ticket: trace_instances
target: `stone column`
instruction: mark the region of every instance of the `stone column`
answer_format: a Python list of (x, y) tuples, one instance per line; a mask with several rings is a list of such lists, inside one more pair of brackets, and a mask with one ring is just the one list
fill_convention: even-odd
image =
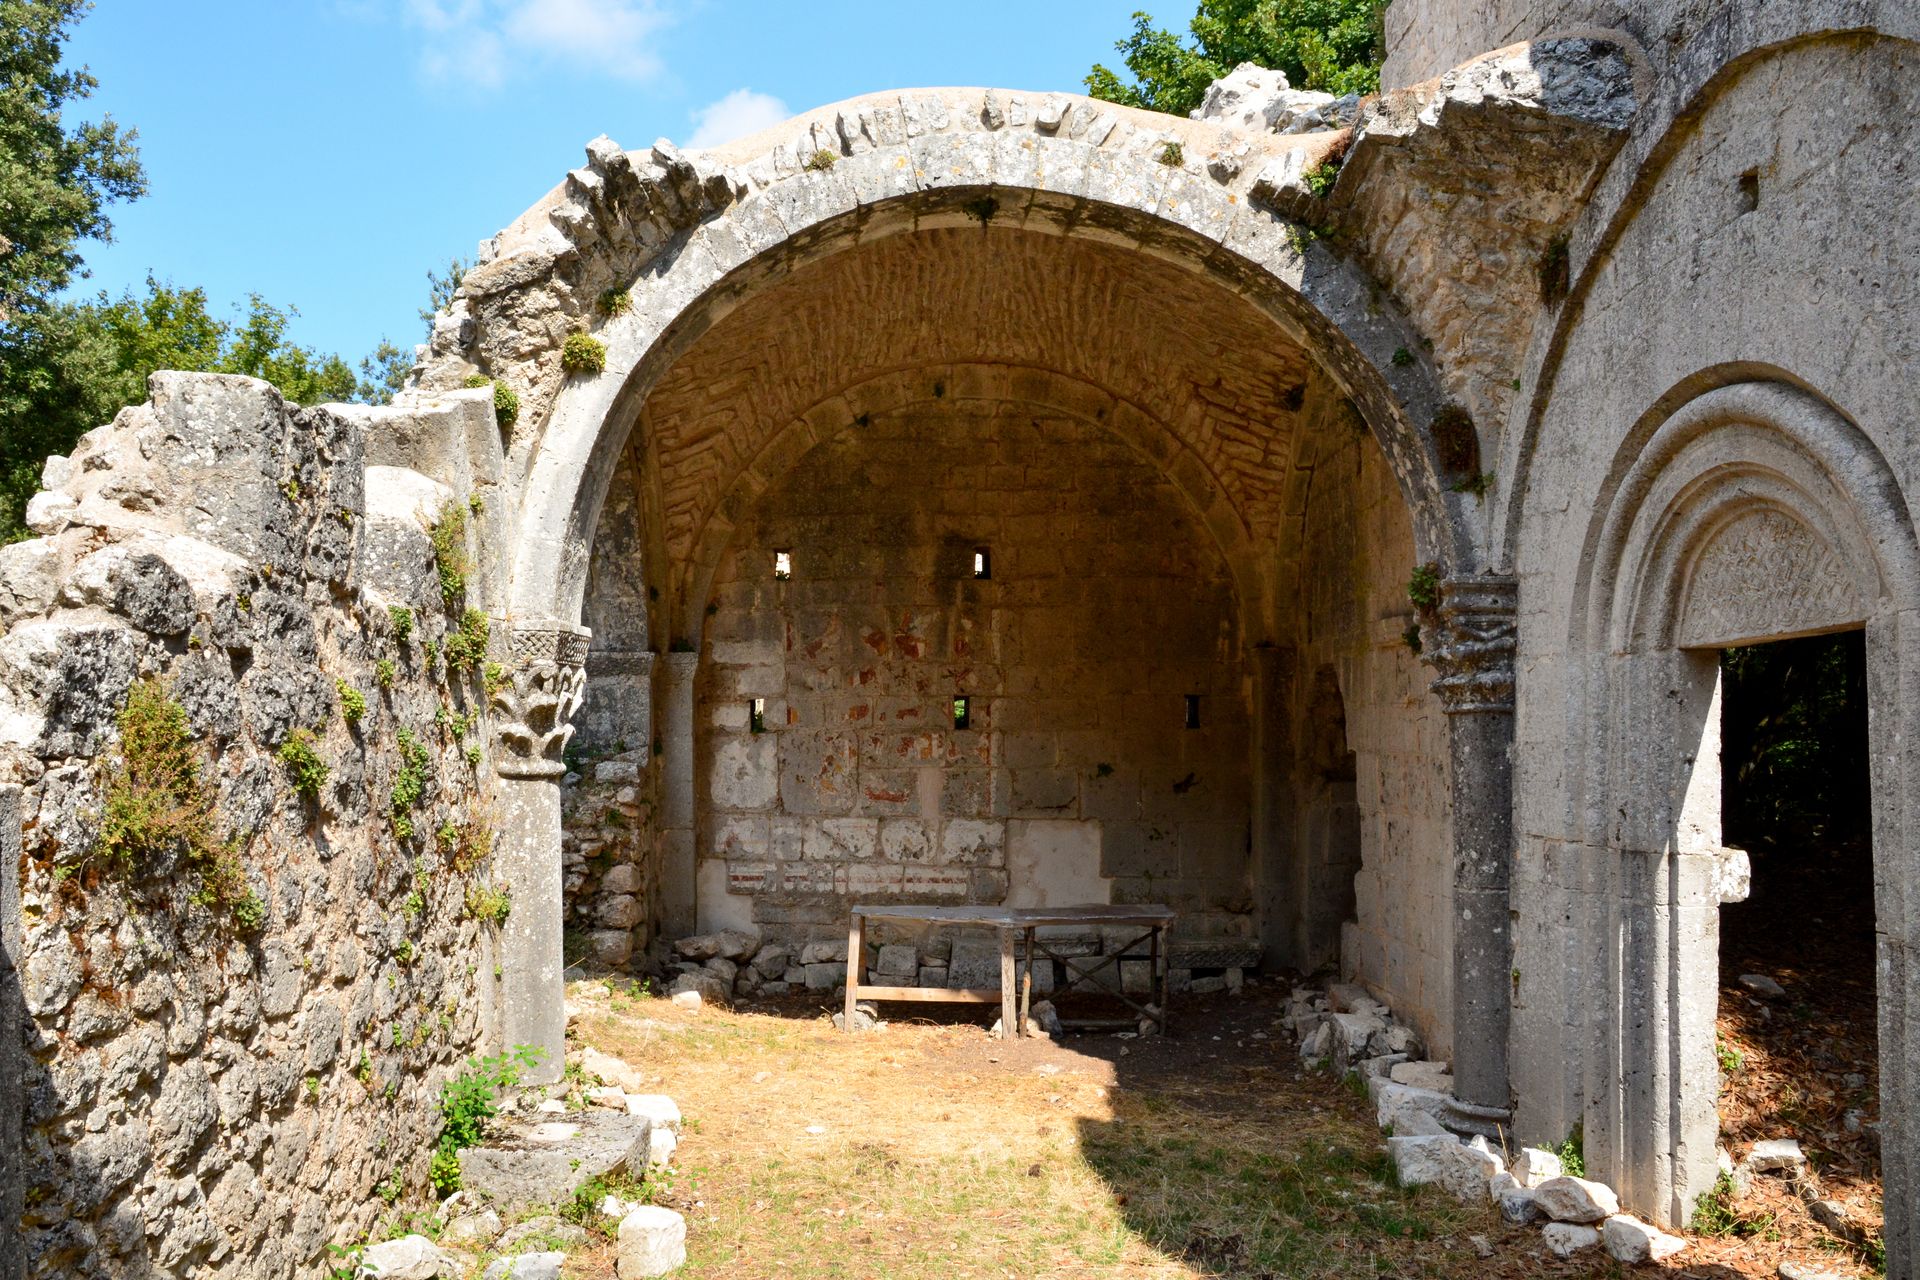
[(1494, 1136), (1495, 1126), (1509, 1126), (1512, 1112), (1507, 1055), (1511, 995), (1510, 872), (1513, 853), (1513, 773), (1516, 581), (1502, 576), (1449, 577), (1442, 584), (1439, 618), (1426, 658), (1440, 673), (1433, 686), (1448, 713), (1454, 882), (1453, 993), (1454, 1094), (1449, 1120), (1456, 1129)]
[(670, 939), (692, 934), (697, 928), (697, 913), (694, 738), (695, 688), (699, 654), (690, 652), (669, 652), (665, 659), (664, 687), (657, 718), (663, 743), (660, 779), (660, 869), (664, 926)]
[(505, 645), (505, 679), (495, 679), (492, 693), (494, 762), (499, 790), (495, 860), (513, 902), (500, 936), (501, 995), (499, 1008), (502, 1048), (533, 1044), (546, 1054), (529, 1079), (532, 1084), (558, 1080), (564, 1065), (563, 893), (560, 782), (566, 770), (563, 755), (583, 693), (589, 632), (584, 628), (552, 620), (524, 620), (513, 623)]
[(18, 786), (0, 786), (0, 1280), (18, 1280), (26, 1274), (25, 1247), (18, 1228), (24, 1208), (24, 1114), (25, 1016), (20, 977), (24, 930), (20, 904), (21, 830), (21, 792)]

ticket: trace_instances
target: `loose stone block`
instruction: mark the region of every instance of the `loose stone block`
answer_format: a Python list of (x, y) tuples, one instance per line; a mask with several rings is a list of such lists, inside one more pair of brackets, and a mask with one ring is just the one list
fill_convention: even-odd
[(616, 1272), (620, 1280), (663, 1276), (685, 1263), (686, 1225), (680, 1214), (658, 1206), (642, 1206), (632, 1210), (621, 1221), (617, 1234)]
[(1548, 1249), (1556, 1258), (1567, 1259), (1579, 1252), (1596, 1247), (1600, 1242), (1600, 1234), (1594, 1227), (1559, 1221), (1547, 1223), (1542, 1230), (1543, 1241)]
[(526, 1128), (512, 1127), (504, 1138), (460, 1152), (461, 1185), (477, 1198), (506, 1214), (563, 1200), (590, 1179), (623, 1170), (636, 1175), (647, 1167), (652, 1126), (646, 1119), (594, 1109), (576, 1114), (572, 1121)]
[(1557, 1222), (1570, 1223), (1595, 1223), (1619, 1212), (1620, 1207), (1613, 1191), (1603, 1184), (1575, 1177), (1564, 1175), (1547, 1179), (1532, 1189), (1535, 1200), (1546, 1214)]
[(1601, 1239), (1608, 1253), (1617, 1260), (1629, 1264), (1663, 1260), (1680, 1252), (1685, 1248), (1685, 1242), (1629, 1215), (1615, 1215), (1606, 1219), (1600, 1229)]

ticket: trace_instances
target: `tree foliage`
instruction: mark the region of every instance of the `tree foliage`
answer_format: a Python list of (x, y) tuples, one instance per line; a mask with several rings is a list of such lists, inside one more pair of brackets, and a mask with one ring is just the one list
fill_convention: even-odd
[(69, 125), (64, 118), (69, 105), (89, 97), (98, 84), (85, 68), (62, 69), (61, 50), (73, 22), (88, 6), (85, 0), (0, 0), (0, 325), (22, 310), (37, 307), (66, 286), (81, 263), (77, 245), (82, 239), (109, 239), (112, 227), (105, 211), (110, 202), (135, 198), (146, 190), (132, 130), (123, 133), (112, 119)]
[(1116, 44), (1130, 79), (1098, 63), (1084, 80), (1092, 97), (1183, 116), (1201, 104), (1207, 86), (1244, 61), (1283, 71), (1292, 87), (1340, 94), (1377, 92), (1384, 51), (1382, 16), (1387, 0), (1201, 0), (1186, 38), (1155, 25), (1149, 13), (1135, 12), (1133, 33)]
[(1723, 708), (1721, 755), (1725, 795), (1723, 839), (1739, 847), (1769, 844), (1792, 848), (1864, 838), (1871, 830), (1865, 649), (1861, 632), (1851, 632), (1723, 651)]

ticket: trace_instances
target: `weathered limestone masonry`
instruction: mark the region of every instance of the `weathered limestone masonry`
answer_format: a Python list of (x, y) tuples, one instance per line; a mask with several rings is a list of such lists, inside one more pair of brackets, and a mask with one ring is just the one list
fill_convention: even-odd
[[(1717, 648), (1864, 627), (1870, 668), (1888, 1270), (1913, 1273), (1920, 1024), (1909, 1011), (1919, 941), (1920, 552), (1907, 493), (1920, 469), (1916, 416), (1920, 12), (1892, 1), (1396, 2), (1384, 94), (1362, 103), (1302, 98), (1256, 67), (1208, 97), (1214, 119), (1176, 120), (1063, 95), (935, 88), (856, 98), (707, 154), (589, 143), (586, 164), (481, 251), (396, 408), (289, 411), (258, 383), (162, 375), (152, 399), (50, 466), (29, 542), (0, 551), (0, 739), (24, 824), (0, 913), (28, 1054), (0, 1054), (28, 1082), (24, 1163), (0, 1132), (0, 1210), (23, 1198), (27, 1266), (311, 1275), (323, 1241), (367, 1221), (373, 1184), (425, 1159), (432, 1085), (470, 1047), (532, 1042), (561, 1064), (563, 925), (604, 965), (678, 969), (713, 995), (840, 982), (848, 961), (927, 983), (973, 963), (961, 938), (875, 936), (871, 955), (835, 953), (848, 900), (1176, 900), (1196, 966), (1261, 947), (1270, 966), (1339, 964), (1348, 995), (1397, 1010), (1392, 1032), (1452, 1062), (1431, 1109), (1450, 1127), (1554, 1144), (1582, 1125), (1589, 1168), (1654, 1224), (1681, 1222), (1714, 1177), (1716, 911), (1740, 857), (1720, 845)], [(261, 917), (193, 904), (183, 867), (112, 877), (85, 862), (128, 688), (158, 674), (187, 713)], [(452, 627), (426, 527), (465, 511), (467, 671), (447, 672)], [(332, 775), (303, 801), (280, 749), (302, 730)], [(424, 772), (411, 840), (392, 831), (399, 766)], [(511, 893), (503, 926), (464, 919), (468, 887)], [(477, 375), (518, 393), (518, 420), (497, 422)], [(495, 832), (489, 860), (455, 855), (480, 827)], [(349, 728), (336, 677), (370, 704)], [(1422, 1145), (1482, 1165), (1479, 1147)]]
[[(440, 397), (410, 410), (290, 410), (266, 384), (239, 377), (157, 374), (150, 401), (86, 437), (71, 459), (54, 458), (28, 516), (39, 537), (1, 550), (0, 749), (20, 802), (11, 802), (4, 919), (27, 1018), (0, 1058), (5, 1097), (25, 1100), (24, 1176), (0, 1178), (11, 1198), (4, 1255), (22, 1249), (29, 1275), (320, 1275), (327, 1243), (363, 1233), (378, 1207), (376, 1186), (418, 1195), (437, 1128), (436, 1087), (450, 1065), (490, 1039), (498, 950), (481, 896), (499, 885), (490, 840), (480, 671), (462, 663), (426, 528), (451, 507), (470, 519), (468, 590), (479, 600), (493, 574), (483, 549), (493, 489), (451, 463), (496, 432), (484, 392)], [(224, 889), (163, 845), (160, 863), (115, 867), (95, 854), (118, 749), (115, 714), (141, 680), (160, 680), (198, 741), (200, 783), (244, 879)], [(328, 771), (302, 794), (288, 744), (306, 744)], [(439, 479), (391, 465), (409, 450), (445, 462)]]

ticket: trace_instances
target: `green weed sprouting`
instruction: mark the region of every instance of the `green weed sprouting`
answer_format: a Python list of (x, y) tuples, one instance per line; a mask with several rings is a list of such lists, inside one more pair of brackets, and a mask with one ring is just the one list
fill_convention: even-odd
[(524, 1073), (544, 1059), (544, 1051), (536, 1046), (521, 1045), (506, 1054), (469, 1058), (461, 1071), (442, 1087), (439, 1102), (443, 1128), (431, 1163), (430, 1180), (437, 1191), (447, 1195), (460, 1187), (458, 1152), (479, 1142), (484, 1135), (486, 1122), (499, 1113), (495, 1101), (498, 1092), (516, 1086)]
[(633, 306), (630, 291), (619, 288), (609, 288), (599, 295), (596, 305), (601, 314), (608, 317), (616, 317), (630, 312)]
[(491, 386), (493, 394), (493, 403), (498, 427), (503, 430), (510, 429), (517, 420), (520, 404), (518, 395), (504, 382), (476, 373), (466, 379), (465, 386), (471, 390)]
[(465, 896), (465, 909), (468, 916), (478, 921), (498, 927), (504, 923), (511, 911), (511, 895), (508, 889), (475, 883), (468, 886)]
[(464, 611), (458, 630), (447, 636), (443, 648), (444, 660), (451, 671), (469, 671), (477, 668), (485, 661), (490, 635), (490, 625), (485, 611), (470, 606)]
[(822, 172), (832, 169), (840, 157), (833, 151), (823, 148), (815, 151), (803, 162), (803, 168), (810, 171)]
[(561, 356), (562, 369), (568, 374), (599, 373), (604, 370), (606, 362), (606, 345), (586, 332), (574, 332), (564, 340)]
[(1170, 167), (1179, 167), (1183, 162), (1184, 156), (1182, 144), (1178, 141), (1167, 141), (1162, 147), (1158, 156), (1159, 161), (1162, 165)]
[(1421, 613), (1429, 613), (1438, 607), (1440, 596), (1440, 580), (1437, 565), (1430, 562), (1415, 567), (1410, 577), (1407, 592), (1410, 601)]
[(330, 773), (330, 769), (318, 752), (310, 735), (303, 730), (295, 729), (278, 749), (278, 758), (288, 766), (296, 791), (307, 800), (316, 800)]
[(1304, 182), (1311, 194), (1317, 198), (1324, 198), (1330, 194), (1336, 182), (1342, 166), (1338, 161), (1328, 159), (1304, 174)]
[(356, 724), (363, 718), (367, 708), (366, 697), (361, 691), (343, 679), (336, 678), (336, 689), (344, 719), (350, 724)]
[(464, 595), (467, 576), (472, 567), (466, 546), (467, 510), (463, 504), (450, 502), (445, 505), (429, 528), (429, 537), (444, 602), (449, 609), (456, 607)]
[(265, 921), (265, 906), (249, 887), (237, 857), (238, 839), (219, 835), (215, 819), (217, 794), (203, 779), (201, 754), (191, 735), (187, 714), (162, 681), (151, 677), (135, 682), (115, 720), (121, 736), (117, 748), (102, 759), (101, 789), (104, 799), (99, 830), (86, 858), (124, 881), (142, 876), (171, 856), (180, 856), (197, 872), (200, 883), (190, 900), (209, 909), (225, 908), (239, 928), (250, 931)]
[(395, 639), (401, 646), (406, 644), (413, 630), (414, 618), (411, 610), (404, 606), (389, 606), (388, 613)]
[(381, 689), (389, 690), (393, 687), (396, 677), (396, 667), (391, 658), (383, 658), (376, 661), (375, 672), (376, 682)]
[(402, 839), (410, 839), (416, 831), (410, 814), (424, 796), (432, 760), (427, 749), (411, 731), (403, 728), (397, 732), (396, 738), (402, 761), (390, 793), (390, 816), (396, 836)]

